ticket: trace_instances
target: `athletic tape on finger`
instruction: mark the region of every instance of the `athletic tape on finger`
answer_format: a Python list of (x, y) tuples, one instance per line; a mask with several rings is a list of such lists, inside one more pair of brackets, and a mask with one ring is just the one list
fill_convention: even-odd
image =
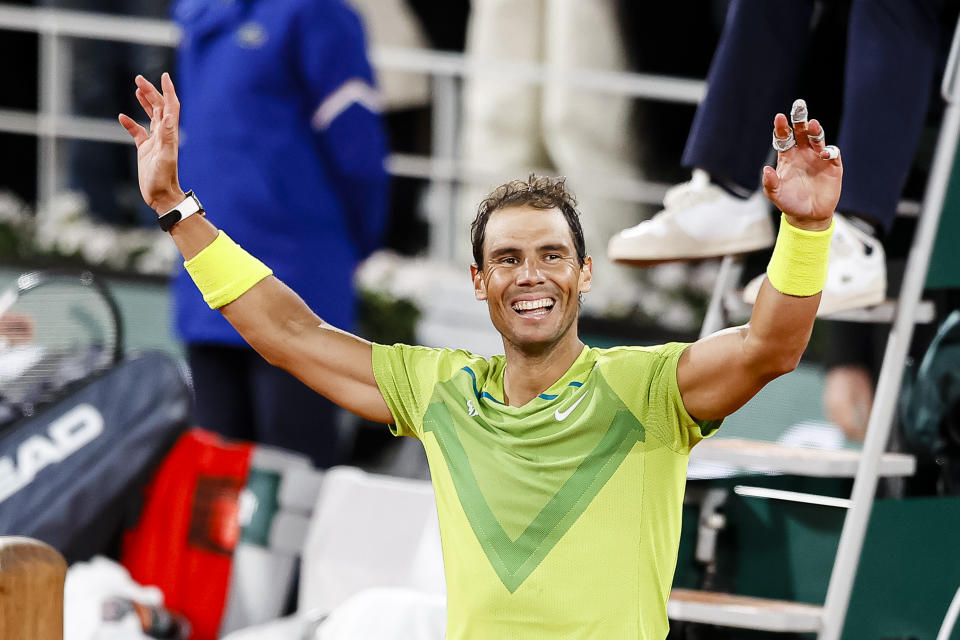
[(825, 136), (825, 131), (822, 126), (819, 134), (815, 135), (808, 133), (808, 140), (815, 142), (820, 142), (824, 140)]
[(804, 99), (798, 99), (794, 101), (791, 110), (791, 123), (796, 124), (800, 122), (808, 122), (808, 110)]
[(825, 160), (831, 160), (835, 159), (839, 157), (840, 152), (838, 147), (833, 145), (829, 145), (824, 148), (824, 150), (827, 154), (827, 157), (823, 158)]
[(796, 142), (794, 134), (792, 130), (790, 130), (788, 136), (781, 138), (776, 135), (776, 130), (774, 130), (772, 140), (773, 149), (779, 152), (783, 152), (787, 151), (795, 146)]

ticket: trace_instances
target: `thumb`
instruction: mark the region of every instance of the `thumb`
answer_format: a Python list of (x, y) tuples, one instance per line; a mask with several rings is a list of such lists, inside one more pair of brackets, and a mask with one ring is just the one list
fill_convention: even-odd
[(762, 183), (765, 193), (769, 196), (777, 191), (780, 185), (780, 178), (775, 169), (768, 165), (763, 168), (762, 175)]

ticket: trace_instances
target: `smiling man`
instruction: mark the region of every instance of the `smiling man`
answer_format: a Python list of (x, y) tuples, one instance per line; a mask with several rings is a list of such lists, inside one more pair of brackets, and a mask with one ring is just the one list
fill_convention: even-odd
[(427, 452), (438, 506), (448, 590), (447, 639), (663, 639), (667, 633), (666, 605), (676, 561), (686, 468), (690, 449), (772, 379), (795, 368), (807, 344), (825, 279), (833, 209), (839, 196), (842, 169), (836, 147), (824, 147), (823, 131), (798, 100), (792, 128), (781, 113), (774, 118), (774, 143), (779, 152), (777, 168), (764, 167), (763, 182), (767, 195), (783, 212), (780, 237), (749, 324), (720, 332), (692, 344), (596, 349), (585, 346), (577, 335), (578, 298), (590, 290), (593, 274), (575, 204), (561, 180), (533, 177), (499, 186), (481, 205), (473, 227), (473, 285), (477, 299), (487, 302), (492, 322), (503, 337), (504, 355), (486, 359), (463, 351), (372, 344), (323, 322), (261, 263), (238, 247), (198, 211), (196, 197), (182, 193), (177, 176), (177, 124), (179, 105), (172, 82), (165, 73), (161, 92), (138, 76), (138, 95), (151, 120), (150, 133), (124, 114), (119, 119), (137, 143), (141, 190), (186, 258), (185, 265), (211, 307), (218, 308), (246, 340), (271, 363), (287, 369), (318, 392), (360, 416), (390, 424), (395, 434), (419, 438)]

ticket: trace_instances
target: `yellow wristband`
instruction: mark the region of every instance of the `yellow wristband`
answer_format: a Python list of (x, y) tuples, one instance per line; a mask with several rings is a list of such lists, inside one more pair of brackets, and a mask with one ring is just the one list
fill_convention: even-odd
[(184, 266), (203, 296), (205, 302), (213, 309), (219, 308), (235, 300), (264, 278), (273, 274), (272, 270), (231, 240), (224, 231), (220, 231), (216, 239), (193, 258), (184, 262)]
[(773, 254), (767, 268), (767, 276), (772, 286), (780, 292), (788, 295), (804, 297), (813, 295), (823, 290), (826, 282), (830, 244), (834, 226), (832, 219), (829, 229), (821, 231), (811, 231), (791, 226), (782, 213), (780, 228)]

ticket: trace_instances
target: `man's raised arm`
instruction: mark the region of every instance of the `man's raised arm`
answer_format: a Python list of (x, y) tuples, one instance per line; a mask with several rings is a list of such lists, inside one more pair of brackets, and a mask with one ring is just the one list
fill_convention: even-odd
[[(200, 215), (190, 215), (171, 228), (171, 235), (187, 262), (203, 293), (253, 348), (272, 364), (284, 368), (315, 390), (339, 405), (364, 418), (387, 423), (393, 420), (374, 378), (370, 343), (324, 322), (291, 290), (254, 259), (229, 242), (213, 224)], [(177, 173), (179, 104), (172, 81), (166, 72), (161, 79), (162, 93), (140, 75), (136, 79), (138, 100), (150, 118), (149, 132), (125, 114), (119, 116), (120, 123), (132, 136), (137, 146), (140, 190), (147, 204), (162, 215), (182, 202), (186, 196), (180, 187)]]
[(825, 280), (834, 209), (839, 199), (842, 175), (842, 165), (837, 147), (825, 147), (822, 125), (815, 120), (807, 121), (806, 104), (798, 99), (792, 112), (793, 128), (782, 113), (774, 118), (774, 145), (778, 152), (777, 168), (764, 167), (762, 182), (766, 195), (783, 214), (780, 232), (771, 262), (748, 324), (718, 332), (691, 345), (680, 358), (677, 374), (678, 383), (685, 407), (692, 416), (701, 420), (719, 419), (732, 413), (748, 401), (769, 381), (796, 368), (809, 340)]

